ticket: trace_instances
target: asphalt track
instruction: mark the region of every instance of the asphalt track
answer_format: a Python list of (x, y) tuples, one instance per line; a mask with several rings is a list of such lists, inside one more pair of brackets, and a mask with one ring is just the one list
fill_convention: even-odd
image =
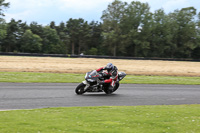
[(162, 85), (140, 84), (121, 84), (119, 89), (114, 93), (110, 95), (106, 95), (105, 93), (86, 93), (83, 95), (76, 95), (74, 90), (78, 84), (76, 83), (0, 83), (0, 110), (19, 109), (33, 109), (37, 108), (60, 107), (85, 106), (125, 106), (148, 105), (169, 105), (192, 104), (200, 104), (200, 85)]

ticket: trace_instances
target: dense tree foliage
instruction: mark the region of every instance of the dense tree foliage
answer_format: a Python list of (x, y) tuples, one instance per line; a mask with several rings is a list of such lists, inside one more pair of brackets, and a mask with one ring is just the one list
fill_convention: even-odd
[(131, 3), (123, 2), (119, 0), (115, 0), (111, 3), (108, 6), (103, 12), (101, 18), (102, 22), (88, 22), (81, 18), (77, 19), (73, 19), (71, 18), (65, 22), (62, 22), (58, 25), (53, 21), (46, 25), (41, 25), (36, 22), (33, 22), (29, 24), (20, 20), (15, 20), (13, 19), (9, 22), (7, 24), (3, 18), (4, 14), (4, 9), (9, 7), (9, 3), (5, 3), (5, 0), (0, 0), (0, 52), (22, 52), (37, 53), (60, 54), (79, 54), (83, 53), (89, 55), (103, 55), (120, 56), (143, 57), (152, 57), (175, 58), (200, 58), (200, 15), (194, 7), (187, 7), (180, 10), (176, 10), (167, 14), (163, 9), (156, 10), (155, 12), (151, 12), (148, 3), (142, 3), (138, 1), (132, 1)]
[[(5, 20), (2, 18), (4, 15), (3, 11), (4, 13), (4, 9), (8, 8), (9, 7), (9, 3), (5, 3), (5, 0), (0, 0), (0, 43), (1, 45), (2, 40), (6, 37), (7, 32), (7, 28)], [(0, 45), (0, 50), (1, 52), (1, 47), (3, 46)]]

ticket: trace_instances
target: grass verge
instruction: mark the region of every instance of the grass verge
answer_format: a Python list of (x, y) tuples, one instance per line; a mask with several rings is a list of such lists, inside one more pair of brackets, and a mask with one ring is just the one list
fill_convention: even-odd
[[(36, 83), (34, 82), (41, 83), (76, 83), (80, 82), (84, 80), (84, 74), (79, 74), (59, 73), (41, 73), (23, 72), (0, 72), (0, 82), (19, 82), (24, 83), (22, 82), (32, 83)], [(138, 84), (179, 84), (196, 85), (200, 85), (200, 77), (186, 77), (166, 76), (143, 76), (127, 75), (121, 82), (121, 83)]]
[(120, 107), (116, 106), (104, 107), (79, 107), (57, 108), (36, 109), (32, 110), (24, 110), (2, 111), (0, 113), (0, 132), (13, 133), (13, 132), (32, 133), (40, 132), (43, 133), (55, 133), (59, 132), (68, 133), (88, 133), (92, 132), (99, 133), (155, 133), (168, 132), (172, 133), (195, 132), (195, 133), (200, 132), (200, 116), (199, 112), (200, 108), (200, 105), (170, 105), (168, 106), (164, 105), (162, 106), (128, 106)]

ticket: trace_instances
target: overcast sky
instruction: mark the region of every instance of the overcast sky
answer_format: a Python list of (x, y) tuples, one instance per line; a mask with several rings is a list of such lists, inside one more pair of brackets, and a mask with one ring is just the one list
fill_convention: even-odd
[[(100, 20), (102, 13), (102, 11), (106, 9), (109, 3), (113, 2), (115, 0), (5, 0), (6, 2), (10, 2), (10, 8), (6, 9), (5, 14), (5, 18), (7, 22), (10, 22), (11, 18), (13, 18), (16, 20), (21, 20), (28, 23), (35, 21), (39, 24), (48, 25), (51, 21), (55, 21), (57, 25), (61, 22), (65, 22), (69, 20), (69, 18), (78, 19), (78, 18), (82, 18), (86, 21), (102, 21)], [(162, 8), (164, 9), (166, 13), (173, 12), (174, 10), (192, 6), (196, 8), (199, 13), (200, 11), (200, 0), (137, 0), (144, 3), (148, 2), (147, 3), (151, 6), (151, 11), (153, 12), (158, 9)], [(121, 1), (130, 3), (130, 2), (134, 0), (121, 0)]]

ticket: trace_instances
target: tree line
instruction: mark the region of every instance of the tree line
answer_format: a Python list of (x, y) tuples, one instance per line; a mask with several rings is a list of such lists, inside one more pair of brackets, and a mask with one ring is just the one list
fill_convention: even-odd
[(82, 18), (76, 19), (71, 18), (65, 22), (62, 22), (57, 26), (54, 21), (45, 26), (34, 22), (28, 23), (13, 19), (9, 22), (7, 24), (3, 18), (5, 9), (8, 8), (10, 3), (6, 3), (4, 0), (0, 0), (0, 52), (18, 52), (35, 53), (58, 54), (75, 54), (100, 55), (119, 56), (142, 57), (180, 58), (200, 58), (200, 15), (194, 7), (183, 8), (180, 10), (176, 10), (167, 14), (163, 9), (156, 10), (155, 12), (151, 12), (148, 3), (144, 3), (137, 1), (132, 1), (131, 3), (123, 2), (119, 0), (115, 0), (106, 7), (108, 8), (104, 10), (101, 17), (101, 22), (94, 21), (90, 22), (86, 21)]

